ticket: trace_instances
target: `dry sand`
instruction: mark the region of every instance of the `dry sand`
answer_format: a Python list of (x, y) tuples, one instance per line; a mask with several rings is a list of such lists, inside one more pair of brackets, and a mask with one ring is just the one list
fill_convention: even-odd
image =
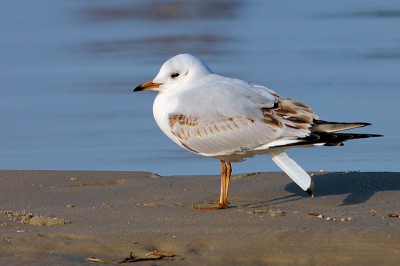
[[(103, 265), (84, 259), (92, 257), (113, 261), (121, 261), (130, 254), (144, 259), (146, 253), (156, 250), (176, 254), (172, 259), (136, 262), (135, 265), (396, 265), (400, 260), (400, 218), (396, 217), (400, 211), (400, 173), (322, 173), (314, 175), (315, 197), (311, 198), (294, 184), (282, 173), (261, 173), (253, 175), (234, 176), (231, 183), (229, 199), (231, 203), (229, 209), (214, 211), (195, 211), (191, 206), (217, 203), (219, 195), (219, 176), (178, 176), (158, 177), (148, 172), (46, 171), (16, 171), (0, 170), (0, 177), (0, 226), (0, 265)], [(30, 224), (29, 219), (35, 219), (41, 222)]]

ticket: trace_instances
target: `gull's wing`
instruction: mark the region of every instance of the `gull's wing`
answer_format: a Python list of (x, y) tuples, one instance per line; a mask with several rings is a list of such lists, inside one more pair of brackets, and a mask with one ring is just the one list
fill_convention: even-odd
[(214, 82), (208, 82), (206, 86), (202, 84), (200, 88), (190, 90), (190, 93), (182, 93), (178, 100), (180, 106), (168, 114), (168, 122), (170, 131), (178, 140), (182, 146), (191, 151), (207, 156), (216, 156), (236, 154), (244, 154), (248, 151), (263, 150), (284, 144), (300, 142), (299, 138), (307, 137), (310, 132), (309, 128), (311, 124), (317, 117), (308, 106), (288, 98), (281, 98), (272, 91), (264, 87), (234, 79), (222, 78), (216, 78), (214, 74)]

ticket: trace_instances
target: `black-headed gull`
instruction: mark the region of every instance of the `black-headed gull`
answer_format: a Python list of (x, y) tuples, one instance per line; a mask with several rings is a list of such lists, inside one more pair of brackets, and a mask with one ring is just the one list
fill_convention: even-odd
[(277, 165), (298, 185), (313, 197), (314, 187), (312, 179), (297, 163), (287, 156), (285, 149), (294, 147), (315, 146), (321, 145), (328, 146), (334, 146), (343, 145), (343, 141), (350, 139), (377, 137), (382, 135), (368, 134), (348, 134), (335, 132), (371, 125), (367, 123), (345, 123), (321, 121), (307, 105), (288, 98), (281, 97), (272, 90), (262, 86), (236, 79), (225, 77), (215, 74), (199, 59), (189, 54), (180, 54), (166, 61), (153, 81), (141, 84), (134, 91), (154, 90), (159, 92), (153, 104), (153, 114), (158, 125), (164, 133), (176, 143), (186, 149), (197, 154), (218, 159), (221, 163), (221, 189), (219, 205), (194, 208), (199, 210), (220, 209), (228, 208), (228, 188), (232, 170), (231, 162), (239, 162), (259, 154), (268, 154)]

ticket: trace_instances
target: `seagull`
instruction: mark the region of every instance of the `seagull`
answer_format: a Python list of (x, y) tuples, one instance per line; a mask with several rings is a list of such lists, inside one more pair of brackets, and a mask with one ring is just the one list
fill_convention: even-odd
[(231, 162), (240, 162), (256, 155), (267, 154), (297, 185), (312, 197), (314, 193), (314, 185), (310, 176), (293, 160), (285, 153), (285, 149), (297, 147), (328, 146), (342, 146), (345, 140), (375, 137), (379, 137), (383, 135), (369, 134), (335, 133), (345, 130), (367, 126), (372, 124), (359, 122), (353, 123), (329, 122), (319, 119), (308, 105), (289, 98), (282, 97), (272, 90), (253, 83), (214, 74), (208, 66), (195, 56), (188, 54), (180, 54), (166, 61), (153, 81), (144, 83), (134, 88), (134, 92), (149, 90), (158, 91), (153, 106), (153, 114), (156, 122), (162, 131), (177, 144), (188, 151), (204, 156), (219, 159), (221, 167), (221, 180), (220, 199), (218, 205), (210, 206), (193, 207), (198, 210), (209, 210), (224, 209), (228, 207), (228, 191), (232, 169)]

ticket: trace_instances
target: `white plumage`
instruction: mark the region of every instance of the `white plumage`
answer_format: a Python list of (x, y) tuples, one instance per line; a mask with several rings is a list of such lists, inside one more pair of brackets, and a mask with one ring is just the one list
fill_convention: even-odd
[(145, 83), (137, 87), (134, 91), (139, 91), (151, 89), (159, 92), (153, 104), (153, 111), (156, 122), (165, 134), (180, 146), (192, 152), (221, 160), (221, 193), (220, 204), (210, 207), (201, 207), (197, 209), (218, 209), (227, 207), (227, 196), (231, 167), (230, 162), (238, 162), (258, 154), (268, 154), (277, 165), (297, 184), (311, 195), (313, 194), (313, 184), (309, 175), (295, 162), (286, 155), (285, 148), (296, 146), (325, 145), (340, 145), (345, 139), (369, 137), (378, 135), (355, 134), (337, 134), (331, 133), (343, 130), (368, 125), (367, 123), (332, 123), (320, 120), (308, 106), (288, 98), (282, 98), (273, 91), (265, 87), (240, 80), (216, 75), (200, 59), (188, 54), (180, 54), (166, 61), (153, 81)]

